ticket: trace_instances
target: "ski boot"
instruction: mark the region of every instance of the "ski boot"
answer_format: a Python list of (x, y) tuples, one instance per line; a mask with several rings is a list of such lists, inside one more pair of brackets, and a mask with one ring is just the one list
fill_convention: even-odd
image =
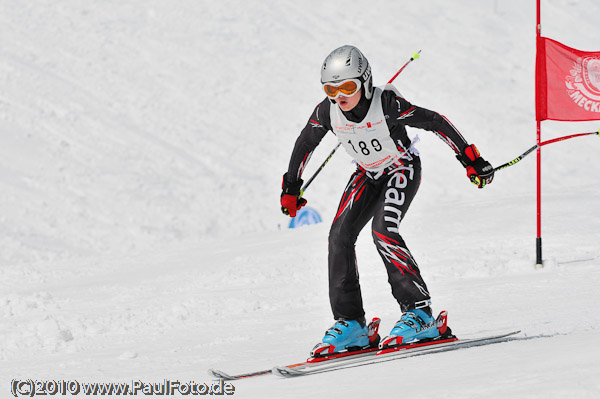
[(360, 321), (354, 320), (337, 320), (335, 324), (326, 331), (321, 343), (317, 344), (311, 351), (310, 356), (314, 358), (319, 357), (323, 357), (339, 353), (361, 350), (369, 348), (377, 348), (381, 337), (377, 334), (380, 322), (380, 318), (374, 318), (367, 327), (364, 319)]
[(435, 320), (432, 315), (421, 309), (413, 309), (403, 314), (401, 318), (396, 324), (388, 336), (381, 340), (379, 345), (380, 349), (385, 349), (413, 343), (421, 341), (433, 341), (442, 338), (448, 338), (453, 337), (450, 328), (447, 327), (447, 311), (442, 311)]

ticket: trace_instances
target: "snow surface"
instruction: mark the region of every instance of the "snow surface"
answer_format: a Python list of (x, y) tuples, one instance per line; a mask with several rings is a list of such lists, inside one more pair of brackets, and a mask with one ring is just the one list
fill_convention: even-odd
[[(495, 166), (510, 160), (535, 144), (534, 87), (535, 2), (518, 0), (390, 2), (294, 1), (261, 2), (125, 0), (100, 1), (0, 0), (0, 397), (8, 397), (12, 378), (76, 379), (82, 382), (180, 379), (211, 382), (208, 367), (236, 373), (302, 361), (332, 322), (328, 304), (326, 260), (328, 226), (353, 165), (340, 150), (305, 195), (324, 218), (323, 224), (291, 230), (279, 210), (280, 181), (296, 137), (322, 95), (318, 79), (321, 62), (335, 46), (357, 44), (371, 61), (376, 85), (385, 83), (415, 50), (422, 49), (421, 59), (409, 66), (394, 83), (409, 101), (445, 114)], [(535, 155), (497, 174), (494, 184), (479, 191), (471, 185), (446, 145), (429, 132), (410, 130), (419, 136), (424, 168), (422, 188), (403, 224), (403, 234), (434, 296), (434, 310), (449, 310), (449, 324), (460, 337), (521, 329), (527, 340), (432, 355), (290, 380), (270, 376), (236, 382), (236, 397), (320, 397), (579, 398), (600, 398), (600, 289), (599, 139), (588, 137), (553, 144), (543, 149), (543, 228), (545, 269), (535, 271)], [(581, 50), (599, 50), (598, 19), (600, 4), (593, 0), (542, 0), (543, 34)], [(380, 316), (384, 335), (400, 315), (367, 229), (356, 246), (367, 316)], [(543, 139), (598, 129), (598, 123), (543, 122)], [(326, 137), (305, 173), (310, 175), (335, 145), (335, 137)]]

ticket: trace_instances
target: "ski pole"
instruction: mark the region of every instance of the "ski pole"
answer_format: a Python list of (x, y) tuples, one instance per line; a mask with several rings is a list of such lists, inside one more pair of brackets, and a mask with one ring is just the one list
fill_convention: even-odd
[[(304, 192), (316, 177), (322, 170), (328, 162), (332, 157), (341, 144), (339, 141), (329, 155), (317, 170), (310, 178), (301, 189), (300, 196), (302, 196)], [(408, 64), (415, 60), (419, 58), (421, 50), (417, 51), (419, 52), (414, 52), (411, 57), (396, 73), (390, 80), (387, 84), (391, 84), (396, 78), (404, 69)]]
[(513, 165), (517, 163), (529, 154), (535, 150), (545, 145), (577, 137), (585, 136), (590, 135), (600, 135), (600, 129), (595, 132), (591, 132), (575, 134), (558, 138), (545, 141), (535, 145), (530, 148), (522, 154), (516, 158), (506, 163), (494, 168), (494, 172), (498, 171)]
[(419, 59), (421, 50), (417, 51), (419, 52), (414, 52), (411, 57), (396, 73), (390, 80), (387, 84), (391, 84), (395, 79), (403, 70), (408, 64), (417, 59)]
[(316, 177), (323, 169), (328, 162), (333, 156), (334, 154), (341, 144), (341, 142), (338, 142), (336, 146), (334, 148), (329, 155), (321, 165), (318, 170), (314, 173), (302, 188), (300, 192), (300, 197), (301, 197), (306, 189)]

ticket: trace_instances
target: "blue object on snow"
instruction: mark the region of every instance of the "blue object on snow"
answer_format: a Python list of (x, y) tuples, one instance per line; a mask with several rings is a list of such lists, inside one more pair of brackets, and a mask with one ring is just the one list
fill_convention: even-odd
[(295, 218), (292, 218), (289, 225), (289, 228), (295, 228), (307, 225), (316, 224), (322, 222), (322, 220), (319, 214), (315, 209), (305, 206), (298, 211)]

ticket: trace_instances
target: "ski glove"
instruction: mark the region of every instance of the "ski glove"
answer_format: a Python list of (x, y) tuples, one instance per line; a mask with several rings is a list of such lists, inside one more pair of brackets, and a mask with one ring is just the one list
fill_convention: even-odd
[(466, 169), (467, 175), (471, 182), (481, 188), (492, 182), (494, 175), (494, 170), (490, 163), (483, 159), (475, 145), (471, 144), (466, 148), (462, 154), (456, 156)]
[(301, 189), (303, 182), (302, 178), (290, 183), (286, 172), (283, 176), (281, 199), (281, 209), (284, 214), (294, 218), (298, 210), (307, 204), (307, 200), (301, 197), (302, 195)]

